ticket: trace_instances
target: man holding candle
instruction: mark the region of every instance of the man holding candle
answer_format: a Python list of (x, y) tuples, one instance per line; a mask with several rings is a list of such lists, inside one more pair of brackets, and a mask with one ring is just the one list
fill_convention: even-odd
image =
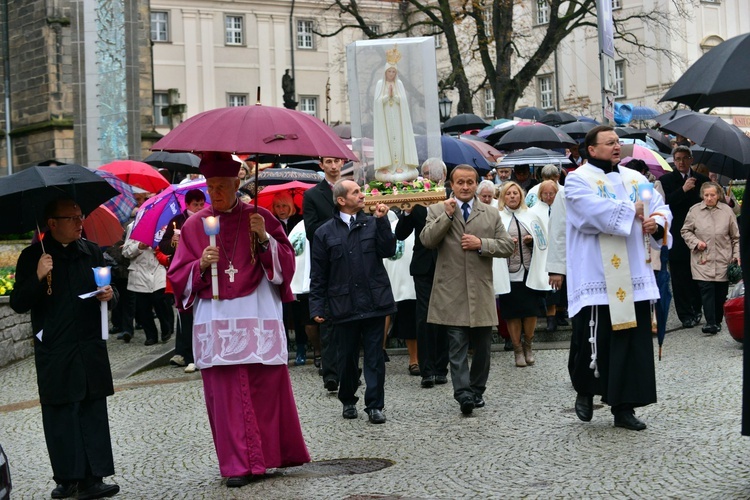
[[(206, 178), (211, 204), (185, 221), (169, 272), (176, 299), (186, 308), (192, 305), (194, 314), (193, 345), (196, 366), (201, 369), (207, 409), (222, 476), (227, 477), (227, 487), (242, 487), (271, 468), (300, 465), (310, 460), (302, 435), (287, 368), (288, 356), (281, 303), (294, 300), (289, 285), (295, 269), (294, 252), (281, 225), (269, 211), (243, 203), (235, 196), (240, 182), (237, 176), (241, 164), (225, 153), (205, 153), (199, 167)], [(211, 245), (208, 233), (213, 233), (217, 244)], [(212, 269), (215, 265), (216, 280), (212, 280)]]
[[(78, 494), (78, 498), (91, 499), (114, 496), (119, 490), (119, 485), (104, 484), (101, 478), (115, 474), (107, 413), (106, 397), (114, 393), (110, 366), (100, 318), (100, 304), (117, 298), (112, 286), (97, 287), (93, 268), (105, 265), (103, 255), (97, 245), (81, 238), (83, 216), (80, 208), (72, 199), (61, 199), (49, 204), (45, 210), (45, 220), (49, 229), (38, 242), (26, 248), (19, 257), (16, 272), (16, 283), (10, 297), (10, 306), (20, 314), (30, 310), (34, 337), (35, 360), (44, 431), (56, 486), (51, 494), (52, 498), (66, 498)], [(92, 298), (80, 299), (79, 295), (94, 291), (102, 290)]]
[(611, 408), (615, 426), (633, 430), (644, 430), (647, 425), (635, 416), (633, 409), (656, 402), (656, 390), (650, 308), (650, 301), (659, 299), (659, 291), (644, 248), (644, 233), (650, 235), (651, 246), (658, 249), (665, 221), (671, 221), (671, 213), (657, 190), (652, 192), (650, 210), (663, 215), (652, 217), (644, 213), (638, 187), (648, 180), (635, 170), (617, 166), (620, 160), (619, 138), (610, 126), (597, 126), (587, 134), (584, 145), (589, 161), (567, 176), (564, 196), (567, 218), (566, 222), (567, 284), (570, 314), (573, 318), (573, 333), (569, 366), (573, 385), (577, 393), (575, 411), (581, 421), (591, 421), (593, 414), (593, 395), (598, 394)]

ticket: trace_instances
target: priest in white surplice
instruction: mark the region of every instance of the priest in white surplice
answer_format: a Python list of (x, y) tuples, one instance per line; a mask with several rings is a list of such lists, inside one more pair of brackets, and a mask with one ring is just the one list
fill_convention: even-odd
[(610, 405), (616, 426), (634, 430), (643, 430), (647, 426), (635, 416), (634, 409), (656, 402), (656, 390), (650, 304), (660, 296), (651, 266), (646, 261), (645, 242), (656, 248), (663, 235), (665, 220), (671, 223), (671, 212), (658, 192), (654, 190), (648, 213), (641, 217), (643, 203), (640, 199), (638, 185), (648, 182), (645, 177), (633, 170), (617, 166), (620, 159), (620, 147), (617, 134), (609, 126), (598, 126), (587, 134), (584, 145), (589, 161), (567, 177), (565, 188), (567, 247), (567, 288), (569, 299), (569, 312), (573, 318), (573, 339), (571, 343), (572, 381), (577, 394), (575, 408), (577, 416), (585, 422), (593, 417), (593, 395), (601, 395), (603, 402)]

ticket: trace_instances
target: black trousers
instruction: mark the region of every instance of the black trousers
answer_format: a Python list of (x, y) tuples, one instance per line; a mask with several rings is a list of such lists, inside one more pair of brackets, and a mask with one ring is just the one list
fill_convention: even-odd
[(171, 294), (168, 301), (164, 293), (165, 289), (161, 289), (150, 293), (135, 292), (136, 300), (136, 320), (142, 325), (147, 340), (158, 340), (158, 333), (152, 313), (152, 309), (156, 314), (160, 324), (162, 338), (173, 333), (174, 313), (172, 306), (173, 300)]
[(135, 300), (135, 294), (127, 289), (128, 278), (113, 278), (113, 283), (119, 293), (119, 299), (116, 305), (112, 310), (111, 318), (113, 326), (123, 332), (128, 332), (132, 335), (134, 331)]
[(384, 406), (385, 363), (382, 344), (385, 325), (385, 317), (376, 317), (336, 324), (336, 334), (339, 340), (339, 384), (338, 399), (345, 405), (356, 404), (358, 398), (355, 394), (358, 388), (359, 376), (359, 362), (360, 342), (364, 352), (363, 373), (366, 385), (365, 394), (365, 403), (366, 411), (374, 409), (382, 410)]
[(106, 398), (102, 398), (58, 405), (41, 404), (44, 433), (54, 478), (57, 483), (78, 481), (93, 477), (106, 477), (114, 474), (114, 466), (107, 411)]
[(681, 322), (685, 322), (694, 318), (701, 313), (701, 293), (697, 283), (692, 277), (690, 262), (676, 259), (670, 258), (669, 262), (671, 277), (674, 302), (677, 315)]
[(192, 343), (193, 317), (192, 310), (186, 311), (179, 311), (179, 323), (176, 334), (175, 341), (175, 353), (182, 356), (187, 364), (194, 363), (194, 359)]
[[(460, 403), (467, 399), (473, 400), (475, 396), (482, 396), (486, 388), (490, 367), (492, 332), (492, 327), (477, 327), (445, 326), (449, 342), (449, 355), (451, 371), (451, 377), (454, 393), (454, 399)], [(474, 349), (471, 366), (469, 367), (468, 355), (469, 341)]]
[(444, 327), (427, 322), (428, 310), (433, 281), (433, 276), (413, 276), (416, 295), (416, 330), (418, 354), (418, 360), (422, 377), (439, 376), (447, 376), (448, 370), (448, 338)]
[[(324, 383), (332, 379), (338, 383), (340, 378), (339, 371), (339, 348), (338, 339), (336, 333), (336, 328), (329, 320), (319, 325), (319, 334), (321, 346), (321, 363), (322, 375)], [(381, 343), (382, 341), (382, 330), (381, 332)]]
[(707, 325), (721, 325), (724, 315), (723, 306), (728, 292), (729, 284), (727, 281), (723, 282), (703, 281), (697, 281), (699, 286), (702, 300), (705, 319)]

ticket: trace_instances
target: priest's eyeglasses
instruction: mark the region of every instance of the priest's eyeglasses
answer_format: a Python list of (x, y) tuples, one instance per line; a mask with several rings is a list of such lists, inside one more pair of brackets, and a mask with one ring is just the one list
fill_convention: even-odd
[(83, 215), (69, 216), (57, 216), (51, 217), (52, 219), (61, 220), (68, 220), (76, 223), (85, 221), (86, 216), (82, 214)]

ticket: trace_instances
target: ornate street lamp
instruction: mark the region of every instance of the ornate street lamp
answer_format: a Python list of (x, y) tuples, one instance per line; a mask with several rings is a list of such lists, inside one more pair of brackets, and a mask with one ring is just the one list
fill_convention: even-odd
[(444, 122), (450, 118), (452, 107), (452, 100), (443, 95), (439, 101), (439, 113), (441, 122)]

